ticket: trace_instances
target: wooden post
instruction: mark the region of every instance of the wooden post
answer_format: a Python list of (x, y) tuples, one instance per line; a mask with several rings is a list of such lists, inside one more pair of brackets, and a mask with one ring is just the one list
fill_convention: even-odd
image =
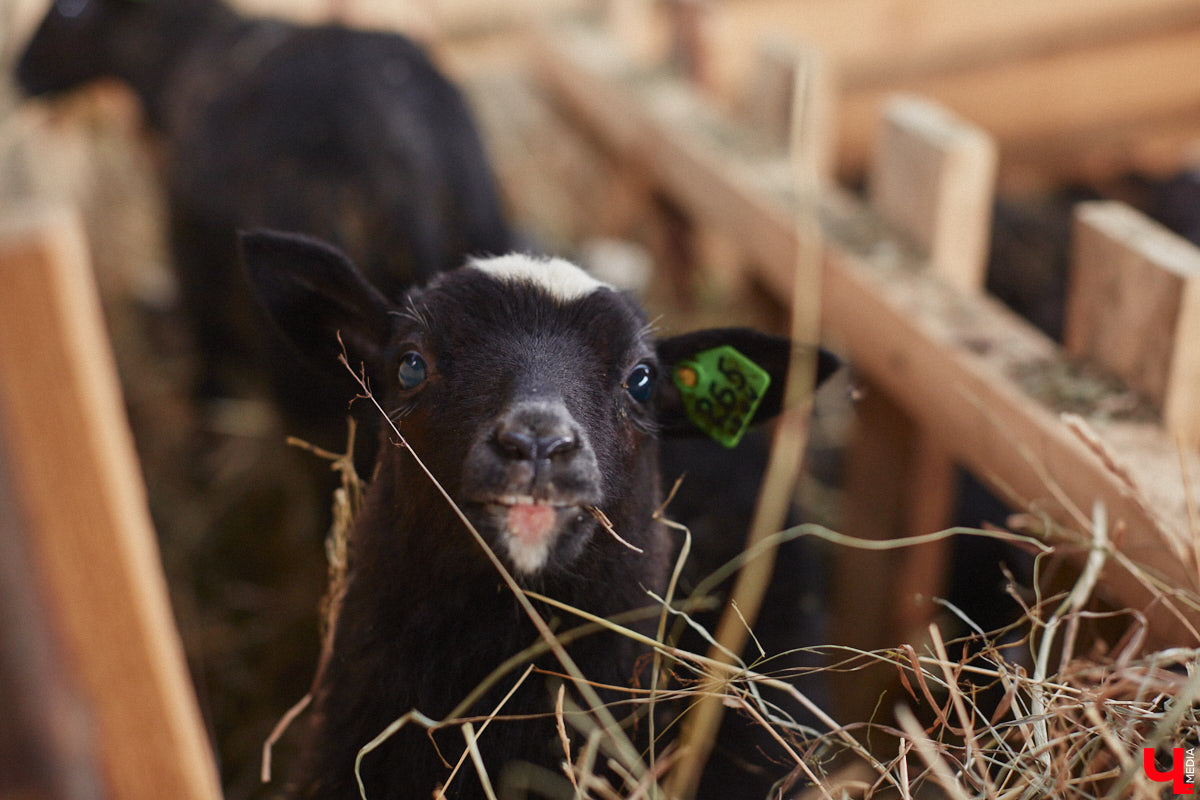
[(1073, 252), (1064, 334), (1066, 349), (1071, 356), (1089, 359), (1118, 375), (1127, 385), (1147, 398), (1162, 412), (1167, 429), (1190, 445), (1200, 444), (1200, 249), (1135, 210), (1119, 202), (1080, 203), (1075, 212)]
[[(1119, 607), (1138, 609), (1148, 619), (1147, 642), (1163, 647), (1200, 640), (1200, 613), (1148, 588), (1126, 562), (1145, 566), (1171, 586), (1197, 590), (1190, 510), (1200, 503), (1200, 492), (1181, 481), (1181, 455), (1175, 443), (1153, 422), (1088, 413), (1083, 424), (1065, 424), (1053, 399), (1036, 396), (1014, 375), (1029, 368), (1052, 372), (1066, 367), (1060, 350), (1047, 337), (987, 296), (955, 292), (929, 276), (898, 268), (892, 247), (864, 252), (861, 230), (872, 227), (858, 202), (832, 189), (823, 204), (829, 225), (822, 288), (823, 325), (857, 369), (911, 417), (923, 420), (958, 461), (1019, 507), (1030, 507), (1072, 530), (1088, 530), (1087, 512), (1098, 499), (1106, 506), (1113, 529), (1125, 531), (1114, 543), (1122, 559), (1110, 559), (1097, 591)], [(798, 247), (793, 203), (759, 172), (746, 150), (695, 103), (671, 111), (653, 100), (677, 82), (661, 77), (650, 94), (643, 74), (635, 84), (624, 66), (596, 31), (558, 27), (533, 39), (542, 83), (570, 117), (616, 157), (638, 163), (650, 181), (677, 201), (701, 225), (725, 232), (754, 260), (764, 284), (782, 298), (790, 297)], [(1184, 452), (1188, 475), (1200, 475), (1200, 454)], [(1088, 549), (1067, 547), (1061, 551), (1081, 565)]]
[(836, 150), (836, 101), (837, 89), (834, 71), (824, 53), (818, 47), (778, 36), (765, 36), (759, 43), (756, 69), (747, 88), (748, 120), (752, 129), (771, 147), (782, 151), (791, 144), (793, 107), (798, 75), (802, 76), (809, 95), (806, 99), (805, 156), (811, 162), (810, 169), (816, 180), (818, 190), (823, 190), (833, 185)]
[[(846, 509), (843, 527), (845, 533), (867, 539), (886, 539), (904, 535), (909, 529), (910, 502), (915, 495), (913, 455), (918, 437), (913, 420), (873, 383), (864, 387), (856, 411), (854, 438), (848, 451), (845, 483)], [(861, 551), (842, 548), (836, 551), (831, 589), (832, 633), (837, 643), (863, 650), (896, 643), (904, 632), (895, 630), (899, 554), (894, 551)], [(852, 719), (866, 719), (857, 702), (873, 702), (878, 693), (861, 689), (866, 676), (847, 677), (846, 686), (838, 685), (839, 707), (854, 707)], [(891, 674), (878, 677), (880, 681), (891, 680)]]
[(965, 122), (931, 101), (915, 97), (895, 96), (884, 107), (882, 133), (876, 149), (869, 184), (871, 205), (889, 222), (910, 235), (929, 255), (930, 269), (944, 281), (962, 291), (981, 292), (985, 276), (997, 162), (996, 145), (985, 132)]
[(29, 546), (31, 538), (13, 483), (2, 431), (0, 428), (0, 609), (0, 721), (0, 797), (51, 800), (100, 800), (105, 796), (96, 759), (87, 710), (63, 662), (61, 642), (56, 638), (43, 595), (37, 582)]
[(670, 16), (672, 32), (671, 61), (693, 84), (702, 87), (710, 86), (710, 76), (707, 28), (711, 11), (711, 0), (670, 0), (668, 12)]
[[(980, 293), (984, 281), (996, 163), (996, 148), (987, 135), (931, 103), (917, 98), (899, 97), (888, 103), (870, 182), (871, 203), (877, 212), (929, 254), (929, 271), (962, 292)], [(885, 539), (932, 532), (948, 526), (955, 504), (956, 466), (932, 427), (925, 427), (904, 412), (884, 393), (869, 384), (848, 458), (846, 533), (864, 538)], [(935, 611), (929, 599), (944, 593), (949, 546), (948, 540), (899, 550), (870, 553), (842, 551), (835, 571), (834, 632), (852, 645), (866, 650), (891, 645), (922, 635)], [(860, 683), (839, 693), (854, 719), (872, 711), (864, 704), (876, 702), (877, 691), (863, 691)], [(880, 684), (895, 678), (876, 671)]]
[(606, 0), (604, 4), (605, 20), (607, 26), (622, 44), (634, 62), (638, 64), (652, 64), (660, 57), (663, 48), (661, 26), (653, 0)]
[(0, 229), (0, 399), (0, 426), (8, 451), (12, 485), (29, 533), (26, 545), (64, 653), (67, 668), (91, 715), (96, 757), (106, 784), (105, 796), (121, 800), (215, 800), (221, 793), (171, 613), (151, 522), (80, 225), (74, 216), (64, 212), (16, 213)]

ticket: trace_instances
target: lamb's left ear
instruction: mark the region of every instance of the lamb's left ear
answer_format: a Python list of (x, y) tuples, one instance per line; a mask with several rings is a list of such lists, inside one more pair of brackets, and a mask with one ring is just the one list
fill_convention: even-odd
[[(735, 445), (746, 428), (765, 422), (780, 412), (792, 345), (789, 340), (745, 328), (725, 328), (698, 331), (659, 341), (657, 352), (664, 376), (658, 392), (658, 421), (664, 435), (708, 435), (730, 447)], [(841, 361), (828, 351), (818, 347), (815, 386), (819, 386), (840, 368)]]

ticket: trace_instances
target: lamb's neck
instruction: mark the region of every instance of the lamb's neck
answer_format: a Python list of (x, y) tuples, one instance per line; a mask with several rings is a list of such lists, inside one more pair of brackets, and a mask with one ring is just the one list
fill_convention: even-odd
[(118, 76), (129, 83), (143, 105), (148, 122), (157, 129), (168, 128), (169, 107), (176, 102), (197, 103), (197, 97), (180, 98), (181, 94), (191, 95), (192, 91), (186, 84), (190, 82), (201, 82), (221, 70), (222, 62), (230, 57), (232, 45), (244, 32), (256, 26), (257, 22), (246, 19), (218, 0), (195, 0), (164, 4), (163, 13), (169, 17), (163, 21), (153, 40), (145, 42), (123, 54), (117, 66)]
[[(526, 612), (456, 517), (405, 510), (405, 492), (388, 492), (377, 479), (354, 537), (351, 574), (335, 633), (333, 649), (316, 689), (314, 741), (306, 771), (309, 785), (320, 787), (311, 797), (337, 796), (325, 776), (348, 782), (357, 750), (400, 716), (414, 709), (435, 720), (447, 717), (506, 659), (539, 642), (539, 634)], [(655, 583), (639, 576), (637, 556), (608, 538), (598, 539), (579, 573), (533, 587), (564, 602), (605, 616), (646, 603), (642, 585)], [(423, 733), (412, 728), (389, 743), (386, 752), (372, 757), (370, 783), (388, 796), (387, 787), (432, 786), (446, 775)], [(641, 651), (628, 638), (599, 633), (569, 643), (569, 653), (585, 675), (601, 684), (630, 685)], [(506, 729), (507, 734), (484, 742), (485, 758), (493, 764), (528, 759), (552, 769), (558, 756), (547, 755), (545, 743), (554, 739), (553, 719), (547, 715)], [(546, 672), (533, 672), (504, 704), (505, 714), (523, 716), (544, 714), (551, 709), (553, 674), (563, 670), (554, 655), (546, 653), (534, 659)], [(462, 716), (488, 714), (517, 682), (525, 666), (520, 664), (497, 680), (470, 708), (459, 710)], [(559, 634), (576, 627), (582, 621), (543, 604), (534, 604)], [(425, 522), (419, 530), (396, 522), (416, 518)]]

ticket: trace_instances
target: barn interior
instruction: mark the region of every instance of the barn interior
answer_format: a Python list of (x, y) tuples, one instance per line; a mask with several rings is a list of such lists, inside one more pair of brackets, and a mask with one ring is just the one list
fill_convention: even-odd
[[(428, 0), (401, 5), (369, 0), (242, 0), (240, 12), (402, 33), (421, 43), (467, 95), (523, 248), (564, 256), (640, 296), (663, 331), (745, 324), (832, 349), (848, 366), (814, 397), (794, 396), (795, 413), (760, 435), (750, 495), (704, 454), (678, 468), (687, 490), (707, 498), (728, 535), (803, 546), (804, 568), (775, 576), (818, 623), (806, 649), (826, 686), (814, 732), (754, 720), (788, 742), (774, 797), (1161, 797), (1145, 762), (1170, 770), (1173, 748), (1195, 748), (1200, 715), (1200, 139), (1200, 8), (1188, 0), (1013, 0), (1001, 5), (919, 0)], [(317, 661), (331, 503), (311, 492), (311, 475), (338, 456), (296, 443), (266, 394), (196, 398), (197, 349), (182, 316), (168, 242), (162, 171), (167, 154), (128, 86), (100, 80), (53, 99), (23, 99), (11, 69), (48, 4), (36, 0), (0, 0), (0, 288), (55, 264), (99, 299), (100, 338), (74, 328), (73, 290), (50, 287), (62, 310), (37, 308), (23, 291), (0, 294), (0, 553), (11, 566), (0, 574), (4, 607), (29, 610), (0, 621), (0, 649), (31, 653), (0, 668), (0, 706), (22, 722), (0, 736), (0, 797), (277, 797), (279, 780), (263, 781), (264, 745), (284, 770), (299, 742), (280, 722), (308, 691)], [(121, 714), (85, 674), (96, 639), (73, 639), (84, 610), (112, 602), (97, 620), (146, 609), (164, 576), (170, 612), (131, 638), (166, 637), (166, 652), (147, 647), (148, 670), (181, 642), (183, 684), (147, 686), (162, 702), (122, 729), (125, 743), (100, 743), (78, 716)], [(123, 589), (79, 579), (90, 564), (51, 541), (61, 482), (126, 471), (135, 510), (113, 509), (111, 554), (151, 533), (151, 557)], [(694, 722), (683, 735), (697, 737), (629, 784), (590, 797), (700, 797), (706, 723)], [(119, 414), (95, 413), (72, 371), (31, 360), (54, 352), (25, 343), (87, 338), (81, 359), (114, 371)], [(134, 460), (96, 454), (81, 444), (90, 424), (131, 432)], [(768, 545), (755, 578), (722, 583), (715, 596), (760, 605), (775, 555)], [(723, 689), (744, 704), (758, 678), (802, 681), (806, 675), (773, 675), (765, 653), (759, 673), (742, 672)], [(700, 698), (708, 686), (696, 676), (693, 720), (740, 712)], [(150, 768), (159, 788), (112, 776), (184, 757), (188, 769)], [(748, 632), (722, 619), (727, 644), (740, 652)], [(155, 733), (193, 726), (191, 738)]]

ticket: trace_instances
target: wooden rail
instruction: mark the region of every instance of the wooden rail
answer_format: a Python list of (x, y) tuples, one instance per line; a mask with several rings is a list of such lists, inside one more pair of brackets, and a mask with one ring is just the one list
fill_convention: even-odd
[[(983, 292), (996, 170), (996, 147), (987, 134), (924, 99), (898, 96), (885, 105), (882, 137), (869, 175), (870, 204), (893, 229), (911, 239), (928, 257), (927, 272), (961, 292), (976, 294)], [(857, 408), (858, 420), (846, 460), (846, 495), (870, 502), (849, 502), (843, 523), (843, 531), (856, 537), (878, 540), (923, 534), (952, 525), (958, 485), (956, 463), (929, 420), (908, 414), (870, 380), (864, 378), (864, 396)], [(946, 595), (951, 549), (949, 539), (897, 551), (840, 552), (833, 569), (832, 626), (840, 644), (869, 650), (900, 635), (904, 641), (922, 641), (938, 607), (931, 600)], [(856, 720), (868, 717), (874, 699), (895, 677), (886, 670), (842, 677), (842, 710)], [(877, 688), (865, 685), (878, 678)]]
[(726, 102), (737, 97), (754, 67), (750, 56), (759, 37), (784, 35), (821, 46), (841, 79), (840, 163), (845, 171), (861, 174), (867, 168), (878, 132), (878, 104), (891, 92), (907, 92), (932, 98), (992, 133), (1002, 148), (1009, 182), (1023, 180), (1033, 170), (1043, 179), (1114, 177), (1124, 170), (1160, 168), (1185, 161), (1188, 141), (1200, 134), (1196, 82), (1177, 79), (1200, 69), (1200, 6), (1186, 0), (1067, 0), (1050, 4), (1029, 0), (1002, 4), (963, 4), (948, 0), (818, 0), (800, 4), (786, 0), (714, 0), (702, 30), (708, 35), (702, 46), (712, 87)]
[(46, 604), (37, 582), (23, 510), (17, 498), (8, 463), (9, 454), (0, 429), (0, 609), (0, 695), (0, 779), (0, 796), (7, 798), (37, 797), (47, 800), (100, 800), (104, 795), (86, 708), (62, 659), (62, 644), (55, 635)]
[(1200, 444), (1200, 249), (1125, 205), (1114, 202), (1081, 203), (1076, 212), (1074, 260), (1066, 317), (1065, 346), (1071, 354), (1102, 364), (1151, 401), (1163, 415), (1166, 429), (1190, 445)]
[[(922, 270), (922, 258), (898, 256), (902, 249), (879, 231), (878, 221), (857, 202), (831, 190), (824, 206), (829, 244), (821, 297), (826, 335), (842, 347), (855, 367), (908, 415), (934, 434), (948, 454), (1019, 506), (1033, 508), (1070, 529), (1086, 531), (1094, 502), (1106, 505), (1119, 552), (1172, 587), (1197, 588), (1198, 580), (1181, 460), (1191, 475), (1200, 475), (1196, 453), (1181, 448), (1156, 422), (1088, 415), (1074, 425), (1065, 424), (1053, 399), (1035, 386), (1037, 378), (1069, 373), (1072, 369), (1052, 342), (990, 298), (955, 291)], [(738, 150), (736, 127), (713, 112), (691, 90), (667, 78), (649, 80), (632, 70), (611, 41), (592, 29), (559, 29), (536, 38), (541, 80), (564, 112), (617, 161), (632, 165), (701, 226), (720, 230), (739, 243), (760, 280), (781, 298), (789, 296), (797, 246), (790, 205), (765, 158)], [(1110, 598), (1121, 606), (1148, 610), (1153, 637), (1173, 643), (1196, 641), (1197, 610), (1188, 606), (1167, 610), (1141, 574), (1111, 560), (1101, 583)]]
[(964, 5), (953, 0), (807, 0), (801, 8), (791, 0), (720, 0), (711, 3), (711, 17), (707, 29), (722, 86), (733, 89), (742, 83), (749, 68), (744, 44), (766, 30), (819, 45), (834, 61), (848, 88), (894, 86), (898, 80), (956, 71), (987, 64), (1010, 63), (1035, 54), (1072, 49), (1194, 25), (1200, 21), (1200, 9), (1185, 0), (1061, 0), (1051, 5), (1035, 0), (1014, 0), (1003, 5)]
[[(97, 795), (122, 800), (216, 800), (220, 789), (170, 610), (155, 538), (80, 225), (73, 215), (57, 212), (9, 212), (0, 233), (0, 439), (7, 445), (4, 496), (18, 509), (0, 528), (9, 550), (26, 553), (52, 628), (48, 635), (61, 647), (65, 684), (75, 689), (86, 712), (87, 743), (71, 749), (82, 758), (92, 753), (103, 785)], [(71, 714), (59, 718), (60, 706), (37, 708), (42, 728), (77, 737)]]

